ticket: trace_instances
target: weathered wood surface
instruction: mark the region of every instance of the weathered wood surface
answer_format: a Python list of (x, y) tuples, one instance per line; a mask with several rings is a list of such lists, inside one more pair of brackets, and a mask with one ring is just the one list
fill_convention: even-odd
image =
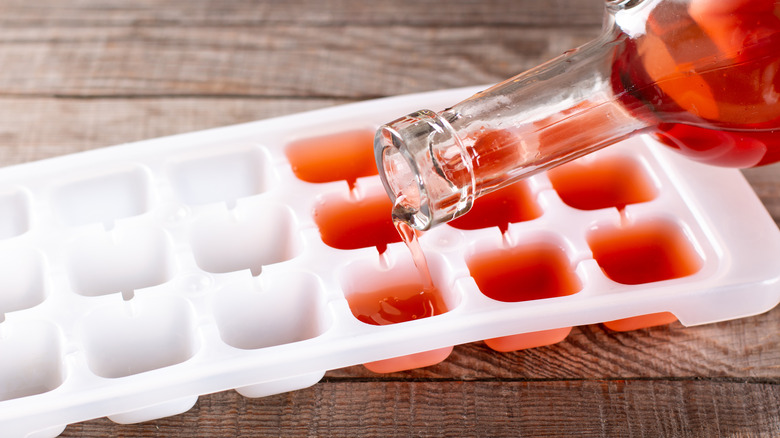
[(780, 427), (776, 407), (780, 400), (780, 388), (777, 384), (698, 381), (596, 380), (568, 381), (419, 381), (338, 381), (323, 383), (309, 389), (258, 400), (249, 400), (231, 392), (205, 398), (191, 411), (181, 416), (135, 426), (115, 426), (106, 419), (72, 426), (66, 436), (99, 437), (110, 431), (111, 436), (157, 437), (183, 436), (181, 422), (188, 421), (190, 436), (229, 436), (234, 437), (277, 436), (345, 437), (350, 436), (388, 437), (432, 436), (461, 437), (617, 436), (680, 437), (773, 436)]
[[(597, 35), (601, 19), (601, 0), (394, 1), (326, 0), (216, 2), (205, 0), (120, 1), (116, 0), (42, 1), (0, 0), (0, 165), (8, 165), (137, 140), (231, 124), (381, 96), (495, 82), (552, 57)], [(566, 341), (554, 346), (507, 354), (493, 352), (479, 343), (457, 346), (448, 361), (430, 368), (379, 376), (358, 367), (329, 371), (324, 380), (310, 389), (259, 399), (246, 399), (231, 391), (203, 396), (191, 411), (178, 416), (126, 427), (101, 419), (69, 426), (63, 437), (129, 436), (139, 437), (322, 436), (780, 436), (780, 309), (759, 316), (698, 327), (669, 326), (624, 333), (609, 332), (600, 326), (576, 327)], [(744, 172), (776, 221), (780, 223), (780, 169), (778, 165)]]
[(170, 1), (166, 2), (80, 2), (78, 6), (52, 0), (50, 4), (15, 2), (0, 9), (0, 26), (2, 43), (0, 89), (5, 95), (34, 96), (104, 96), (127, 97), (151, 96), (312, 97), (337, 97), (357, 99), (438, 88), (494, 82), (537, 64), (589, 39), (597, 32), (601, 9), (597, 1), (450, 2), (445, 5), (435, 2), (245, 2)]

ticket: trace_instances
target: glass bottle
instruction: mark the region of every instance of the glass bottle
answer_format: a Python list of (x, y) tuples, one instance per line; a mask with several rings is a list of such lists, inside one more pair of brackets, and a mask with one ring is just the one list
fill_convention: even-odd
[(374, 148), (379, 174), (394, 205), (393, 218), (422, 231), (468, 212), (475, 198), (533, 174), (574, 159), (639, 133), (648, 133), (695, 160), (723, 166), (748, 167), (780, 161), (780, 0), (607, 0), (603, 30), (597, 39), (546, 63), (496, 85), (442, 111), (421, 110), (384, 125), (376, 133)]

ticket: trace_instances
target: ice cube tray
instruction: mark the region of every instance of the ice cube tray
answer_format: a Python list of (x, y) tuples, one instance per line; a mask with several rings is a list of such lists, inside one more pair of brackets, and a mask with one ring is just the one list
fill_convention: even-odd
[(3, 436), (57, 436), (67, 424), (105, 416), (125, 424), (185, 412), (203, 394), (232, 389), (251, 398), (302, 388), (316, 383), (326, 370), (363, 363), (378, 373), (428, 365), (446, 359), (453, 345), (483, 340), (499, 351), (527, 348), (562, 341), (572, 326), (604, 322), (618, 331), (678, 320), (687, 326), (758, 314), (775, 306), (780, 298), (780, 232), (739, 171), (698, 165), (641, 136), (483, 198), (464, 219), (428, 232), (420, 239), (439, 292), (436, 315), (388, 325), (371, 325), (359, 319), (362, 305), (387, 306), (394, 298), (379, 295), (383, 289), (404, 287), (417, 278), (408, 250), (388, 228), (390, 207), (371, 161), (371, 135), (379, 124), (422, 107), (442, 108), (477, 91), (469, 88), (377, 100), (251, 123), (135, 143), (0, 169), (0, 426)]

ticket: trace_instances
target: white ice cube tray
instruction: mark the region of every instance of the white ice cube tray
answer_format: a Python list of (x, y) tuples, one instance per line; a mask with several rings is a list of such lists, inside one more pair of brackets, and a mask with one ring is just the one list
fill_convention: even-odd
[[(780, 232), (739, 171), (699, 165), (646, 138), (634, 138), (581, 160), (621, 157), (636, 164), (657, 193), (650, 201), (584, 211), (565, 204), (545, 173), (526, 181), (540, 216), (510, 225), (504, 235), (495, 227), (465, 231), (444, 225), (423, 235), (421, 243), (448, 311), (437, 316), (386, 326), (365, 325), (352, 315), (347, 296), (416, 275), (406, 246), (392, 242), (382, 257), (375, 247), (346, 250), (325, 246), (312, 214), (316, 204), (351, 195), (345, 181), (310, 183), (296, 178), (284, 150), (294, 140), (360, 129), (367, 130), (419, 108), (443, 108), (472, 94), (477, 89), (460, 89), (377, 100), (240, 125), (151, 140), (0, 169), (0, 430), (3, 436), (57, 436), (67, 424), (105, 416), (125, 424), (186, 412), (202, 394), (236, 388), (242, 395), (256, 397), (303, 388), (317, 382), (326, 370), (434, 350), (435, 361), (443, 359), (452, 345), (531, 332), (564, 334), (568, 327), (669, 311), (686, 326), (748, 316), (772, 309), (780, 298)], [(605, 275), (588, 244), (593, 234), (641, 223), (662, 223), (676, 230), (699, 264), (695, 274), (636, 284), (619, 284)], [(511, 245), (552, 244), (566, 255), (566, 267), (580, 289), (571, 295), (517, 302), (501, 302), (484, 296), (470, 274), (468, 261)], [(377, 175), (358, 179), (353, 197), (384, 194)]]

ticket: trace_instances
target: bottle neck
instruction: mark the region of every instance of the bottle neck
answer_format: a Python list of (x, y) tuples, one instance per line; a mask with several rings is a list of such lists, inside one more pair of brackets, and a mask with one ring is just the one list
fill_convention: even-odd
[(381, 127), (376, 135), (375, 152), (379, 172), (389, 196), (394, 202), (394, 217), (421, 231), (462, 215), (470, 209), (475, 198), (523, 178), (617, 142), (647, 127), (634, 108), (627, 108), (619, 102), (611, 78), (616, 52), (622, 48), (625, 36), (613, 25), (610, 14), (600, 37), (551, 61), (496, 85), (446, 110), (437, 113), (427, 110), (416, 112)]

